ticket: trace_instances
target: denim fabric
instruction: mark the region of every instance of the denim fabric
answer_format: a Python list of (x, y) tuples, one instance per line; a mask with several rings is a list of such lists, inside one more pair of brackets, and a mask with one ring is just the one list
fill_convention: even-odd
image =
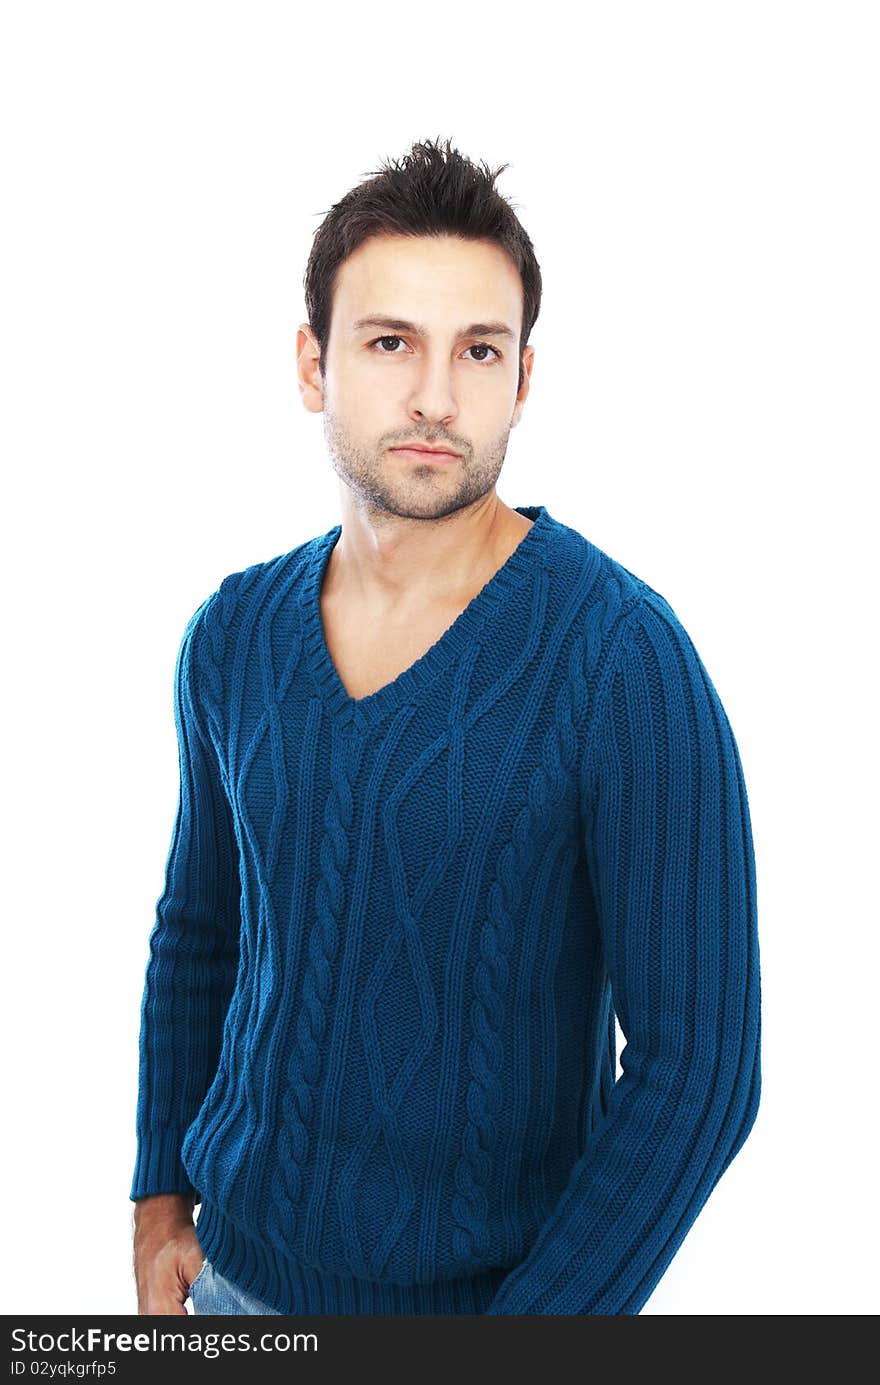
[(281, 1315), (254, 1296), (240, 1289), (214, 1269), (207, 1257), (189, 1289), (195, 1315), (229, 1314), (234, 1315), (246, 1315), (262, 1314)]

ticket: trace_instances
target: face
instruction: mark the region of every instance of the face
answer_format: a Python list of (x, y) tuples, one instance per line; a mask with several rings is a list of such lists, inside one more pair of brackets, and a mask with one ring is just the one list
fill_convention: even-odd
[[(522, 294), (520, 275), (505, 253), (495, 243), (444, 237), (380, 236), (367, 240), (341, 265), (337, 275), (323, 378), (317, 370), (318, 344), (306, 323), (297, 337), (300, 386), (306, 408), (323, 413), (325, 439), (334, 469), (366, 507), (403, 517), (436, 519), (474, 502), (494, 487), (505, 457), (510, 430), (518, 423), (528, 390), (534, 352), (530, 346), (523, 353), (524, 385), (518, 390)], [(395, 450), (411, 442), (447, 448), (456, 455), (433, 458)]]

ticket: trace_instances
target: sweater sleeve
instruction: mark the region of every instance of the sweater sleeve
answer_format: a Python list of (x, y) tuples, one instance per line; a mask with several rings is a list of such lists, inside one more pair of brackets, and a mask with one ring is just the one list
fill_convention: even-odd
[(738, 748), (720, 699), (688, 635), (665, 599), (651, 592), (627, 617), (581, 753), (580, 780), (584, 842), (614, 1009), (626, 1042), (620, 1056), (622, 1070), (556, 1205), (524, 1258), (502, 1281), (487, 1313), (633, 1315), (641, 1311), (715, 1186), (745, 1141), (756, 1117), (760, 1094), (760, 988), (755, 866), (749, 808)]
[(130, 1198), (134, 1199), (162, 1192), (183, 1192), (199, 1198), (180, 1160), (183, 1138), (202, 1103), (216, 1072), (225, 1014), (233, 988), (239, 956), (240, 888), (238, 849), (229, 805), (199, 699), (198, 642), (207, 636), (203, 625), (213, 597), (207, 598), (190, 619), (179, 647), (174, 674), (174, 709), (179, 755), (179, 794), (164, 880), (150, 937), (140, 1018), (139, 1077), (136, 1119), (137, 1153)]

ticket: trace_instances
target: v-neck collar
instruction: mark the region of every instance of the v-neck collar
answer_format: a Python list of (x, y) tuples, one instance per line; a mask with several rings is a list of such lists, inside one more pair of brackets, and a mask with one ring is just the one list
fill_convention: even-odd
[(514, 507), (517, 512), (534, 521), (514, 550), (430, 648), (391, 681), (362, 698), (351, 698), (343, 684), (328, 651), (320, 607), (321, 589), (330, 554), (342, 531), (339, 523), (313, 541), (312, 550), (298, 584), (305, 650), (317, 688), (328, 709), (347, 727), (366, 729), (411, 697), (420, 693), (468, 644), (482, 624), (497, 610), (501, 602), (534, 568), (556, 524), (544, 505)]

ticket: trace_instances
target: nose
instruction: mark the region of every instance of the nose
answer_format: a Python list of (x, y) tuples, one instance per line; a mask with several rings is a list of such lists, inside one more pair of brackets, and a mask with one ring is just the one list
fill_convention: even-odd
[(409, 401), (410, 416), (433, 425), (446, 425), (457, 416), (457, 402), (454, 395), (452, 369), (449, 361), (438, 355), (430, 358), (427, 354), (417, 367)]

